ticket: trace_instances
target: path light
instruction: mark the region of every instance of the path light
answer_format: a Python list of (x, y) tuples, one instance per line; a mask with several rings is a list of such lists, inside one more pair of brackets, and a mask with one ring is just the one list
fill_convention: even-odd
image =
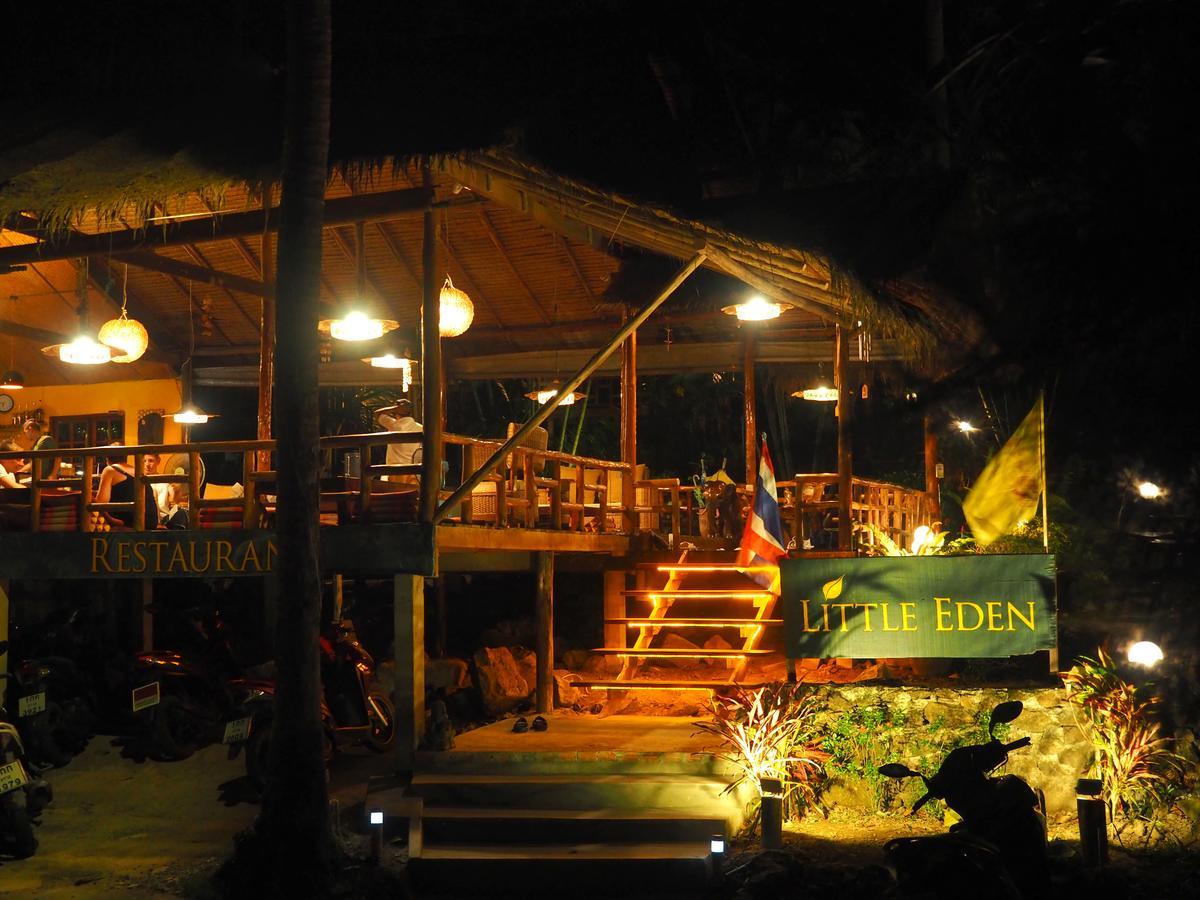
[(761, 804), (761, 844), (764, 849), (782, 849), (783, 789), (782, 781), (778, 778), (762, 778), (759, 783), (762, 795)]
[(723, 833), (713, 833), (710, 838), (710, 856), (714, 878), (718, 880), (722, 877), (723, 873), (726, 848), (725, 837)]
[(769, 300), (757, 294), (751, 296), (739, 303), (722, 308), (723, 313), (736, 316), (739, 321), (765, 321), (779, 317), (785, 309), (792, 308), (790, 304)]
[(1130, 663), (1150, 669), (1165, 658), (1163, 652), (1157, 644), (1149, 641), (1138, 641), (1131, 645), (1127, 652), (1127, 657)]
[(382, 856), (384, 817), (384, 810), (376, 808), (369, 811), (368, 820), (371, 831), (371, 859), (373, 863), (379, 864)]
[(1153, 482), (1147, 481), (1141, 481), (1136, 488), (1138, 493), (1141, 498), (1149, 500), (1161, 499), (1165, 493), (1159, 485)]
[(914, 555), (919, 555), (923, 547), (927, 544), (933, 542), (935, 535), (932, 529), (926, 525), (920, 525), (913, 531), (913, 537), (910, 549)]

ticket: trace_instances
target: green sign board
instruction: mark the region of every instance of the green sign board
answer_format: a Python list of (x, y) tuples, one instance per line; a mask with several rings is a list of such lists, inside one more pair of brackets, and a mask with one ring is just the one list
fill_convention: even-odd
[(796, 559), (780, 560), (787, 654), (791, 658), (1005, 657), (1053, 648), (1057, 641), (1055, 567), (1053, 555), (983, 555), (965, 556)]

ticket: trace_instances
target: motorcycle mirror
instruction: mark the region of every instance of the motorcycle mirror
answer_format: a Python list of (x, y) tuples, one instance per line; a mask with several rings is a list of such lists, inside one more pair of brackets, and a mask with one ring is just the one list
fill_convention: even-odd
[(1023, 703), (1018, 700), (1013, 700), (1000, 703), (992, 711), (989, 722), (989, 736), (991, 735), (994, 728), (997, 724), (1012, 722), (1019, 717), (1023, 710)]
[(917, 776), (920, 774), (899, 763), (888, 763), (878, 767), (878, 772), (886, 777), (895, 778), (901, 778)]

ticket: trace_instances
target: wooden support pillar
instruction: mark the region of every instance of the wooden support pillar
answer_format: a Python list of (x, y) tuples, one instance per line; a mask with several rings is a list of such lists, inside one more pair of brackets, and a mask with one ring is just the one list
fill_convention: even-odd
[[(262, 278), (266, 292), (261, 301), (257, 439), (270, 441), (273, 431), (273, 394), (275, 343), (275, 317), (276, 309), (274, 269), (274, 249), (269, 231), (264, 231), (262, 239), (261, 262)], [(258, 471), (268, 471), (272, 469), (269, 451), (259, 451), (256, 460)], [(264, 209), (271, 210), (272, 187), (268, 185), (264, 198)]]
[(629, 517), (625, 524), (627, 531), (632, 532), (637, 530), (638, 516), (632, 512), (636, 498), (637, 434), (637, 334), (635, 329), (622, 344), (621, 375), (621, 460), (630, 465), (630, 475), (622, 481), (622, 504)]
[[(439, 328), (440, 306), (440, 283), (437, 253), (436, 212), (431, 208), (423, 214), (423, 242), (422, 265), (423, 289), (421, 324), (422, 357), (421, 362), (423, 435), (422, 444), (422, 488), (420, 498), (420, 521), (433, 523), (438, 504), (443, 448), (442, 440), (444, 420), (441, 351), (441, 342)], [(432, 192), (433, 182), (431, 169), (427, 160), (423, 167), (425, 187)]]
[(400, 574), (394, 576), (394, 634), (395, 676), (393, 697), (396, 719), (396, 753), (395, 766), (397, 774), (402, 776), (411, 775), (415, 766), (415, 753), (422, 739), (425, 725), (424, 578), (416, 575)]
[(147, 608), (154, 602), (153, 578), (142, 578), (141, 583), (141, 593), (138, 614), (141, 636), (140, 647), (143, 652), (148, 652), (154, 650), (154, 618)]
[(278, 622), (278, 592), (279, 580), (274, 574), (262, 579), (263, 591), (263, 616), (264, 640), (267, 651), (273, 655)]
[(622, 623), (613, 623), (612, 620), (626, 618), (626, 598), (624, 594), (626, 587), (626, 573), (622, 570), (606, 570), (603, 574), (603, 616), (605, 621), (604, 628), (604, 647), (609, 648), (625, 648), (627, 644), (627, 626)]
[(447, 624), (448, 620), (446, 583), (444, 575), (440, 575), (436, 581), (436, 588), (435, 599), (436, 603), (435, 618), (434, 653), (436, 658), (445, 658), (447, 653)]
[(932, 416), (927, 413), (924, 417), (923, 423), (924, 431), (924, 453), (925, 487), (927, 508), (933, 520), (941, 519), (940, 500), (940, 487), (937, 475), (938, 451), (938, 437), (933, 425)]
[(755, 335), (747, 329), (743, 337), (744, 416), (745, 432), (745, 483), (751, 487), (755, 484), (757, 469), (757, 430), (755, 392)]
[(851, 406), (853, 392), (848, 380), (849, 340), (844, 327), (840, 325), (836, 326), (835, 352), (835, 382), (838, 395), (836, 412), (837, 420), (837, 462), (839, 515), (838, 550), (847, 551), (852, 549), (851, 495), (852, 473), (852, 457), (850, 428), (852, 415)]
[[(0, 642), (7, 641), (9, 637), (10, 604), (9, 597), (9, 583), (7, 579), (0, 579)], [(0, 677), (0, 706), (7, 708), (7, 692), (8, 678)], [(8, 672), (9, 660), (8, 651), (0, 652), (0, 676), (4, 675)]]
[(534, 554), (536, 581), (536, 705), (537, 713), (546, 714), (553, 712), (554, 624), (554, 551), (539, 551)]

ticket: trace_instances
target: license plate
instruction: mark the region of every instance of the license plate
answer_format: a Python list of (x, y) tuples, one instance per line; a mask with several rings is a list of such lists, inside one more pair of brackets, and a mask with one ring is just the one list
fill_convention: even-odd
[(160, 702), (160, 687), (158, 682), (155, 682), (133, 689), (132, 694), (132, 710), (136, 712), (149, 707), (156, 705)]
[(20, 698), (18, 704), (18, 717), (24, 717), (32, 716), (44, 711), (46, 707), (46, 695), (44, 691), (43, 691)]
[(225, 726), (224, 735), (222, 741), (223, 744), (230, 744), (248, 740), (250, 733), (252, 720), (251, 716), (229, 721)]
[(28, 783), (28, 777), (20, 761), (18, 760), (0, 767), (0, 795), (19, 788)]

